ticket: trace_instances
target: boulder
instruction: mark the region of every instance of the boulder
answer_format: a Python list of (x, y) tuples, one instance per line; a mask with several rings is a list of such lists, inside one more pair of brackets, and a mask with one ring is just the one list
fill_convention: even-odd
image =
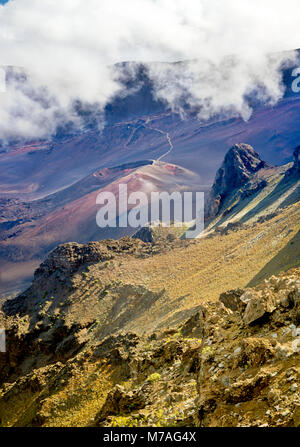
[(257, 323), (261, 318), (270, 314), (276, 309), (276, 303), (275, 299), (272, 294), (265, 295), (260, 292), (255, 291), (247, 292), (247, 296), (242, 295), (241, 300), (246, 300), (247, 303), (245, 311), (243, 315), (243, 320), (245, 324), (249, 325), (255, 322)]
[(233, 289), (220, 294), (219, 300), (228, 308), (233, 311), (243, 312), (244, 311), (246, 306), (245, 302), (241, 300), (241, 296), (244, 294), (244, 290), (240, 289)]
[(145, 385), (133, 391), (126, 391), (124, 387), (120, 385), (116, 385), (108, 394), (105, 403), (96, 417), (96, 422), (101, 422), (109, 416), (114, 415), (124, 414), (128, 414), (134, 410), (136, 410), (144, 408), (148, 400), (149, 384), (145, 384)]
[(274, 349), (270, 341), (266, 338), (260, 338), (250, 337), (243, 340), (242, 343), (241, 350), (238, 355), (237, 360), (237, 366), (245, 366), (245, 365), (258, 367), (262, 365), (268, 360), (274, 357), (275, 353)]
[(253, 377), (243, 380), (239, 380), (229, 387), (225, 389), (225, 395), (224, 395), (226, 403), (234, 403), (234, 404), (251, 400), (259, 396), (264, 388), (266, 388), (269, 384), (271, 379), (271, 375), (267, 373), (262, 372)]

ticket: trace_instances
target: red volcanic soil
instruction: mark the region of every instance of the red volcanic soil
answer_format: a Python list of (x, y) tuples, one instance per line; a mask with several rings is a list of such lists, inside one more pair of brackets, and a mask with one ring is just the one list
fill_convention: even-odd
[[(273, 164), (282, 164), (291, 160), (293, 149), (300, 143), (300, 97), (295, 96), (284, 99), (274, 106), (257, 109), (247, 123), (240, 119), (216, 120), (202, 124), (196, 117), (182, 120), (179, 115), (168, 112), (145, 115), (129, 121), (110, 124), (101, 132), (89, 129), (79, 134), (49, 141), (37, 141), (0, 149), (0, 261), (11, 262), (24, 262), (43, 255), (58, 243), (70, 240), (83, 241), (123, 235), (110, 230), (99, 229), (94, 221), (98, 207), (95, 202), (98, 192), (103, 189), (116, 190), (119, 181), (127, 182), (130, 190), (141, 190), (147, 192), (154, 190), (175, 190), (186, 186), (191, 190), (211, 184), (227, 150), (234, 144), (242, 142), (251, 144), (263, 159)], [(140, 160), (154, 160), (152, 165), (139, 167), (128, 166), (128, 162), (136, 164)], [(20, 203), (1, 204), (3, 199), (18, 199)], [(155, 161), (164, 154), (163, 163)], [(172, 151), (168, 140), (167, 134), (172, 141)]]
[[(12, 271), (16, 281), (20, 282), (27, 277), (24, 272), (32, 274), (31, 266), (36, 265), (36, 261), (44, 257), (47, 252), (60, 243), (68, 241), (87, 242), (91, 240), (99, 240), (111, 237), (116, 238), (125, 235), (133, 234), (136, 230), (131, 228), (99, 228), (96, 223), (96, 214), (100, 207), (96, 202), (97, 195), (103, 191), (109, 191), (115, 194), (118, 203), (119, 185), (126, 184), (128, 189), (128, 196), (131, 192), (142, 191), (149, 196), (152, 191), (173, 191), (176, 184), (176, 190), (187, 190), (192, 191), (198, 189), (199, 177), (190, 171), (182, 168), (161, 162), (157, 162), (132, 169), (128, 168), (111, 170), (102, 170), (101, 176), (99, 171), (90, 175), (73, 186), (70, 196), (81, 195), (76, 199), (69, 201), (68, 190), (53, 195), (52, 201), (58, 201), (55, 208), (51, 209), (52, 204), (49, 200), (32, 202), (30, 203), (39, 203), (40, 207), (49, 207), (43, 209), (44, 215), (33, 214), (37, 209), (32, 210), (32, 218), (29, 222), (25, 220), (7, 231), (7, 236), (4, 240), (0, 240), (0, 258), (2, 274), (2, 291), (10, 287), (12, 275), (4, 272)], [(25, 204), (16, 202), (11, 205), (9, 218), (12, 220), (16, 211)], [(96, 188), (91, 179), (102, 179), (106, 177), (106, 182), (100, 182)], [(18, 278), (18, 268), (21, 272)], [(12, 262), (16, 262), (14, 269)], [(85, 194), (86, 189), (91, 190)]]
[(178, 167), (172, 164), (167, 164), (165, 167), (166, 170), (175, 174), (178, 172)]
[[(0, 248), (11, 247), (22, 247), (31, 257), (51, 248), (61, 242), (69, 241), (73, 241), (85, 242), (94, 239), (103, 239), (103, 234), (104, 230), (96, 226), (96, 214), (99, 208), (96, 202), (96, 198), (99, 192), (104, 191), (110, 191), (118, 198), (120, 183), (128, 185), (128, 194), (134, 191), (142, 191), (149, 195), (153, 191), (168, 191), (173, 189), (176, 182), (177, 189), (183, 188), (191, 190), (195, 190), (199, 182), (198, 177), (193, 173), (189, 171), (175, 166), (167, 165), (161, 162), (156, 164), (144, 166), (134, 170), (130, 169), (121, 170), (119, 174), (119, 178), (111, 182), (103, 187), (84, 195), (77, 199), (58, 207), (54, 210), (42, 217), (35, 220), (32, 227), (24, 230), (19, 229), (20, 232), (13, 237), (1, 242)], [(117, 232), (113, 231), (118, 237), (119, 228)], [(105, 236), (112, 231), (107, 230)]]

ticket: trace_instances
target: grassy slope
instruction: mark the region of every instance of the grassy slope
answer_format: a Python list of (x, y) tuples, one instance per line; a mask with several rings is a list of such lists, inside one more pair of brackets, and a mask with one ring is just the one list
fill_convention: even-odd
[(300, 227), (300, 208), (298, 203), (285, 209), (278, 215), (269, 220), (262, 223), (254, 223), (239, 230), (225, 235), (217, 235), (192, 241), (187, 247), (181, 247), (144, 259), (138, 259), (134, 257), (127, 257), (122, 263), (116, 262), (111, 262), (104, 275), (100, 265), (90, 266), (90, 280), (101, 277), (105, 285), (115, 280), (121, 280), (123, 284), (140, 285), (154, 292), (160, 292), (164, 290), (165, 294), (151, 306), (151, 313), (148, 307), (128, 328), (137, 330), (146, 328), (152, 330), (156, 325), (163, 326), (180, 321), (186, 310), (198, 305), (204, 301), (218, 299), (220, 293), (231, 288), (244, 287), (257, 275), (262, 279), (272, 273), (271, 269), (266, 266), (275, 259), (282, 250), (286, 253), (276, 271), (290, 268), (299, 264), (299, 245), (294, 239)]
[[(216, 301), (222, 291), (239, 287), (244, 287), (252, 280), (258, 277), (262, 278), (272, 273), (272, 265), (283, 270), (299, 264), (299, 234), (300, 208), (298, 203), (287, 207), (271, 219), (261, 223), (254, 223), (235, 232), (198, 239), (153, 256), (141, 258), (131, 255), (121, 255), (107, 263), (105, 267), (100, 263), (89, 266), (88, 272), (82, 270), (75, 274), (76, 290), (69, 296), (73, 303), (66, 311), (66, 321), (101, 320), (100, 331), (105, 324), (111, 328), (113, 335), (117, 332), (119, 325), (124, 332), (133, 331), (150, 333), (157, 328), (173, 327), (190, 316), (198, 305), (209, 300)], [(28, 385), (17, 385), (17, 393), (13, 392), (8, 400), (0, 398), (0, 415), (4, 426), (31, 424), (33, 416), (39, 414), (35, 422), (38, 425), (67, 426), (84, 426), (89, 424), (102, 405), (109, 390), (117, 383), (131, 386), (121, 368), (95, 359), (91, 363), (85, 360), (84, 352), (77, 357), (57, 366), (58, 372), (43, 372), (43, 367), (33, 372)], [(113, 321), (109, 321), (112, 308), (116, 319), (120, 314), (119, 323), (115, 326)], [(97, 342), (97, 331), (92, 325), (91, 332), (92, 343)], [(109, 286), (107, 295), (103, 296), (103, 291)]]

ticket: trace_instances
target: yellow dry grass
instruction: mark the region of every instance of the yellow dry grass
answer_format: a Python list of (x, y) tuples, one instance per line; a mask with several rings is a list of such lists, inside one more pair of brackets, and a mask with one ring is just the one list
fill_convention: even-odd
[[(193, 241), (186, 247), (182, 247), (144, 259), (127, 258), (122, 265), (118, 263), (112, 264), (105, 274), (105, 281), (109, 282), (117, 277), (126, 283), (143, 285), (153, 291), (165, 290), (171, 301), (176, 301), (181, 297), (187, 297), (180, 302), (183, 307), (199, 305), (203, 301), (218, 299), (220, 293), (229, 289), (246, 286), (281, 250), (285, 249), (300, 229), (300, 207), (298, 203), (285, 209), (277, 216), (267, 221), (246, 226), (238, 231), (223, 235), (217, 235), (211, 238), (204, 238)], [(299, 247), (291, 246), (292, 254), (287, 250), (286, 258), (286, 269), (300, 262), (299, 255)], [(293, 259), (288, 259), (290, 255)]]

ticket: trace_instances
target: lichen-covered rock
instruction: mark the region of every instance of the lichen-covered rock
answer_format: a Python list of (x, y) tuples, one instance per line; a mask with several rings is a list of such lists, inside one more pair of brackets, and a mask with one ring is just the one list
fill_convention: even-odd
[(144, 408), (147, 403), (149, 399), (149, 394), (151, 387), (147, 384), (134, 391), (126, 391), (121, 385), (116, 385), (114, 389), (110, 391), (108, 395), (104, 404), (99, 413), (95, 418), (98, 423), (102, 421), (109, 416), (114, 415), (127, 414), (135, 410)]
[(244, 380), (240, 380), (236, 382), (229, 387), (225, 391), (225, 401), (229, 403), (238, 403), (248, 401), (257, 397), (258, 397), (264, 387), (265, 389), (270, 382), (271, 374), (265, 373), (260, 373), (255, 376)]
[[(92, 313), (87, 319), (88, 306), (81, 296), (74, 304), (76, 309), (83, 307), (84, 314), (76, 313), (80, 323), (64, 318), (58, 320), (48, 317), (34, 324), (29, 315), (8, 317), (3, 314), (0, 318), (7, 330), (8, 352), (0, 354), (0, 417), (2, 425), (27, 425), (52, 426), (65, 424), (105, 426), (299, 426), (300, 378), (299, 360), (300, 352), (300, 325), (297, 320), (300, 269), (295, 269), (270, 278), (254, 288), (247, 288), (243, 291), (230, 291), (224, 295), (225, 301), (208, 301), (192, 309), (178, 326), (161, 328), (147, 334), (120, 329), (122, 322), (139, 314), (139, 303), (155, 302), (156, 296), (148, 294), (142, 286), (114, 284), (105, 295), (99, 287), (99, 304), (103, 311), (105, 302), (113, 302), (120, 316), (116, 322), (109, 319), (109, 335), (104, 335), (105, 322), (98, 313), (96, 321)], [(58, 301), (46, 300), (48, 312)], [(138, 294), (138, 299), (129, 307), (133, 294)], [(244, 321), (248, 308), (250, 324)], [(282, 300), (288, 296), (288, 303)]]
[(243, 340), (241, 344), (241, 349), (237, 357), (236, 362), (238, 366), (261, 366), (269, 360), (275, 356), (275, 350), (268, 338), (259, 337), (261, 338), (252, 337), (248, 337)]

